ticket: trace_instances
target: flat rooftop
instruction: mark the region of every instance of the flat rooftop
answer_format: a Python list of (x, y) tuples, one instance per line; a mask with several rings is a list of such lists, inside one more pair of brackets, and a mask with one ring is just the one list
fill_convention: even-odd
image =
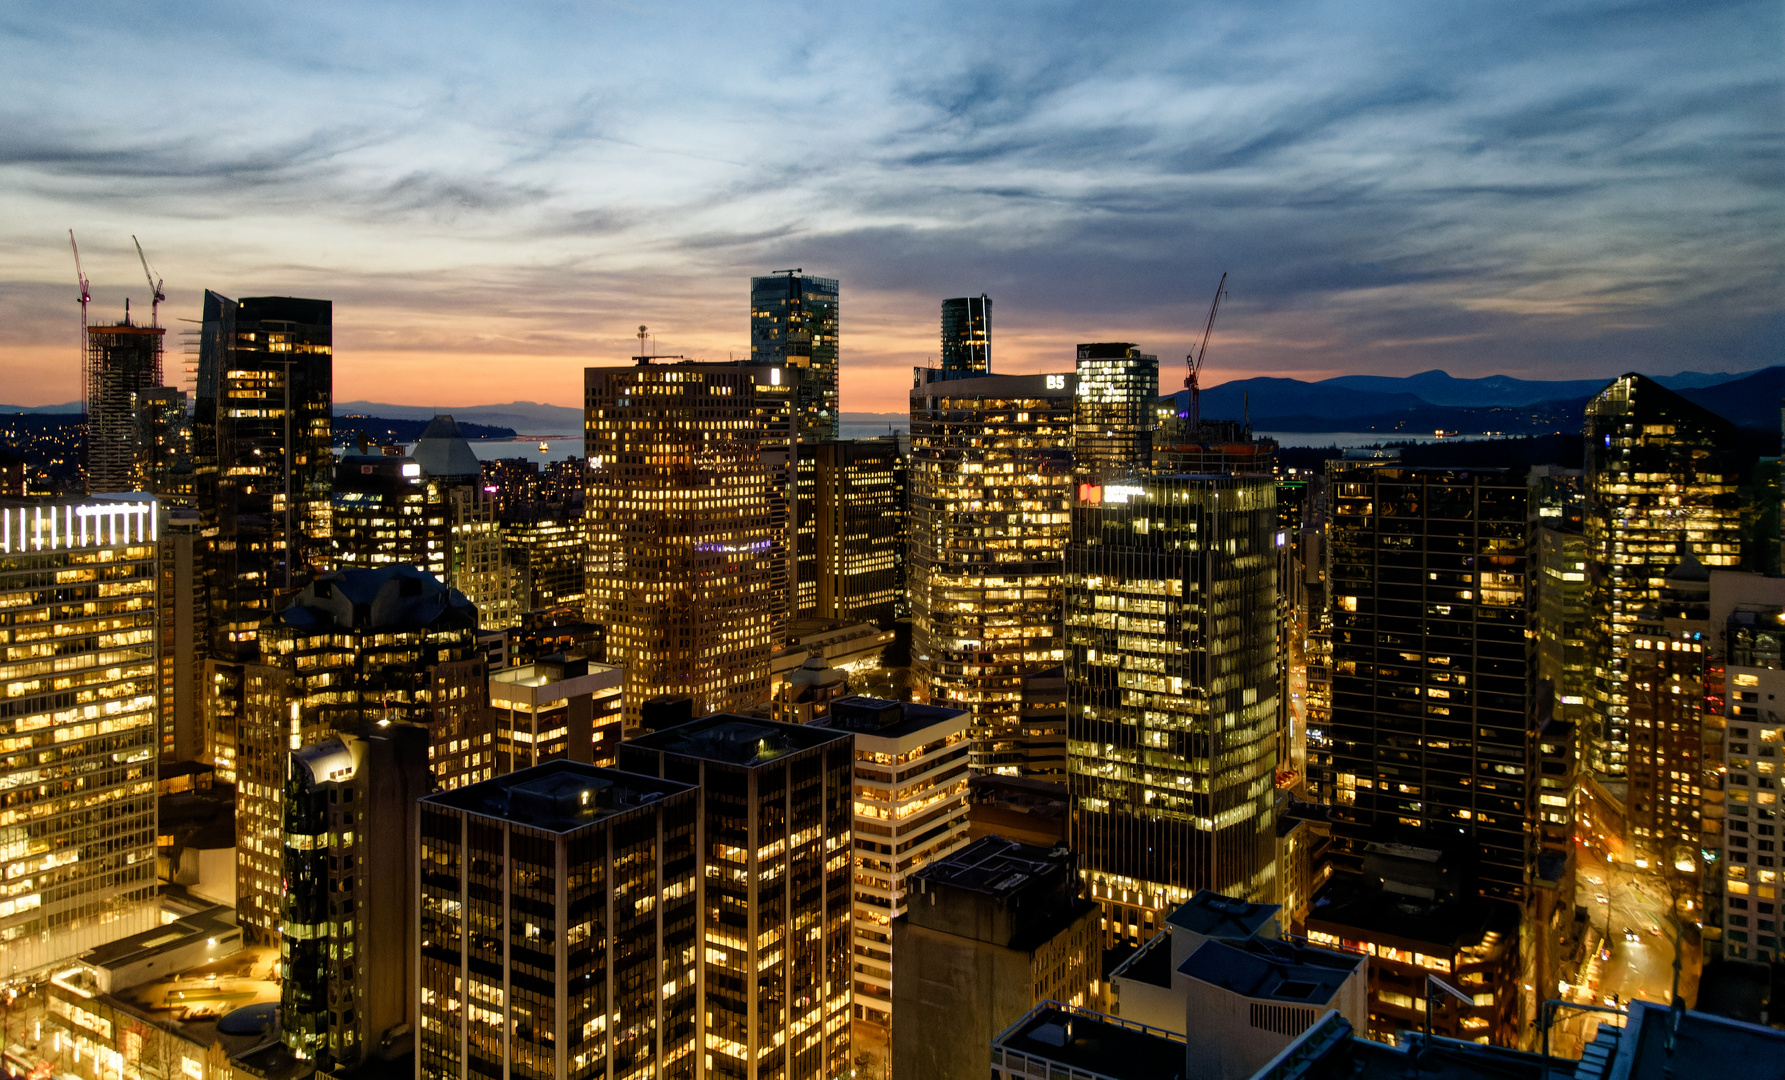
[(675, 755), (749, 767), (762, 766), (787, 755), (852, 737), (848, 731), (782, 723), (733, 713), (720, 713), (640, 736), (623, 744), (638, 749), (648, 749)]
[(1057, 873), (1069, 857), (1054, 854), (1059, 849), (1048, 849), (1022, 844), (993, 835), (982, 837), (942, 859), (928, 863), (914, 874), (930, 883), (1001, 898), (1011, 896), (1036, 879)]
[[(1037, 1066), (1044, 1062), (1111, 1080), (1188, 1080), (1187, 1051), (1183, 1036), (1082, 1009), (1075, 1009), (1050, 1002), (1037, 1007), (993, 1041), (994, 1064), (1001, 1052), (1005, 1068), (1019, 1074), (1043, 1075)], [(1018, 1069), (1016, 1056), (1026, 1059)]]
[(1635, 1002), (1629, 1024), (1621, 1033), (1606, 1076), (1618, 1080), (1717, 1080), (1727, 1077), (1779, 1076), (1781, 1058), (1785, 1056), (1785, 1031), (1689, 1010), (1681, 1016), (1671, 1055), (1666, 1050), (1672, 1010), (1654, 1003)]
[(858, 695), (833, 700), (827, 726), (883, 739), (896, 739), (940, 725), (958, 722), (967, 715), (964, 711), (940, 706), (886, 700)]
[(1111, 978), (1119, 978), (1141, 982), (1163, 988), (1169, 988), (1171, 984), (1171, 951), (1169, 934), (1161, 932), (1136, 949), (1131, 950), (1115, 969), (1109, 972)]
[(240, 932), (233, 907), (219, 904), (144, 931), (101, 945), (81, 955), (82, 961), (96, 968), (117, 968), (145, 961), (157, 955), (174, 951), (193, 944), (200, 939), (239, 938)]
[(451, 791), (434, 792), (419, 801), (552, 832), (567, 833), (672, 796), (694, 791), (694, 786), (671, 780), (565, 760), (555, 760)]
[(1291, 1004), (1322, 1006), (1329, 1004), (1345, 981), (1358, 971), (1364, 960), (1362, 956), (1274, 940), (1253, 938), (1237, 941), (1211, 939), (1200, 946), (1178, 969), (1180, 973), (1250, 999), (1276, 1001)]
[(1308, 926), (1336, 934), (1342, 939), (1425, 947), (1420, 950), (1443, 956), (1483, 940), (1489, 932), (1496, 930), (1509, 934), (1516, 933), (1516, 908), (1473, 897), (1438, 903), (1384, 890), (1356, 889), (1339, 874), (1318, 893), (1307, 920)]
[(1253, 903), (1228, 897), (1207, 889), (1201, 889), (1189, 900), (1166, 917), (1171, 926), (1209, 937), (1230, 937), (1245, 938), (1254, 936), (1281, 911), (1280, 905)]

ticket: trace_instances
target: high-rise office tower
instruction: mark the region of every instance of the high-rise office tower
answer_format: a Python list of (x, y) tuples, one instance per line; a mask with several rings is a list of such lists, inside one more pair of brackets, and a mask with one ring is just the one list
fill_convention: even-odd
[(157, 504), (145, 495), (40, 501), (0, 500), (0, 633), (9, 644), (7, 661), (0, 668), (0, 730), (7, 738), (0, 760), (0, 837), (0, 948), (8, 971), (29, 971), (155, 926), (157, 707)]
[(1785, 761), (1785, 592), (1785, 579), (1721, 573), (1712, 574), (1710, 607), (1722, 649), (1707, 666), (1704, 739), (1702, 845), (1699, 853), (1705, 862), (1703, 905), (1699, 911), (1684, 913), (1685, 918), (1701, 918), (1706, 927), (1722, 927), (1721, 935), (1706, 933), (1705, 959), (1726, 958), (1764, 962), (1780, 960), (1785, 940), (1785, 919), (1781, 918), (1782, 891), (1778, 793)]
[(700, 1044), (704, 1049), (704, 1075), (759, 1080), (827, 1080), (850, 1073), (852, 957), (852, 741), (848, 732), (719, 714), (647, 734), (620, 744), (619, 768), (700, 787), (704, 809), (700, 832), (705, 869), (698, 884), (704, 930), (703, 959), (698, 968)]
[(991, 374), (990, 356), (992, 300), (982, 293), (979, 297), (946, 298), (941, 305), (941, 326), (940, 379), (969, 378)]
[(1588, 403), (1584, 427), (1586, 507), (1583, 523), (1588, 557), (1593, 564), (1590, 624), (1594, 632), (1591, 661), (1596, 680), (1593, 714), (1599, 725), (1588, 735), (1585, 765), (1608, 779), (1627, 775), (1629, 696), (1629, 638), (1638, 610), (1658, 599), (1663, 577), (1685, 542), (1704, 566), (1734, 568), (1740, 564), (1741, 512), (1733, 425), (1643, 376), (1630, 374), (1617, 378)]
[(895, 474), (903, 462), (896, 438), (802, 443), (799, 448), (798, 565), (798, 617), (871, 623), (889, 629), (893, 624), (896, 587), (896, 550), (903, 545), (903, 520)]
[(1263, 900), (1274, 897), (1274, 772), (1277, 761), (1277, 573), (1275, 484), (1269, 477), (1153, 477), (1117, 484), (1082, 486), (1073, 508), (1073, 539), (1065, 555), (1069, 781), (1072, 798), (1071, 838), (1092, 896), (1104, 909), (1106, 941), (1141, 944), (1159, 930), (1164, 917), (1202, 888)]
[(1527, 485), (1506, 471), (1386, 466), (1332, 462), (1328, 474), (1331, 504), (1330, 601), (1332, 614), (1333, 706), (1330, 727), (1334, 839), (1352, 852), (1404, 830), (1433, 838), (1432, 848), (1467, 835), (1475, 851), (1477, 888), (1482, 896), (1513, 901), (1524, 899), (1535, 849), (1527, 818), (1535, 812), (1535, 748), (1529, 704), (1534, 673), (1527, 651)]
[(228, 664), (255, 660), (259, 624), (271, 611), (275, 593), (304, 585), (328, 563), (332, 480), (332, 304), (328, 301), (273, 296), (233, 300), (207, 290), (205, 295), (193, 419), (193, 452), (198, 504), (206, 518), (208, 595), (213, 657)]
[(807, 276), (796, 270), (751, 279), (751, 361), (756, 364), (787, 368), (794, 374), (798, 438), (801, 442), (832, 440), (839, 438), (839, 285), (836, 279)]
[(208, 644), (203, 580), (201, 518), (196, 510), (180, 508), (172, 510), (162, 508), (158, 544), (158, 576), (159, 754), (163, 763), (211, 761), (204, 722), (203, 693), (204, 660)]
[(352, 1068), (365, 1060), (394, 1028), (410, 1024), (414, 1003), (411, 972), (416, 953), (412, 908), (416, 869), (410, 845), (418, 823), (416, 801), (431, 790), (425, 731), (398, 724), (363, 737), (343, 735), (291, 752), (283, 806), (284, 881), (286, 889), (280, 928), (281, 1025), (283, 1044), (304, 1058), (339, 1068)]
[(283, 802), (290, 750), (343, 734), (363, 734), (397, 723), (426, 728), (429, 769), (436, 784), (450, 789), (491, 777), (494, 771), (494, 719), (486, 707), (486, 666), (476, 649), (476, 612), (465, 598), (414, 567), (395, 565), (375, 570), (355, 570), (323, 575), (296, 595), (261, 627), (261, 663), (243, 666), (243, 711), (236, 750), (237, 799), (237, 918), (247, 933), (268, 939), (278, 929), (283, 897)]
[(1640, 610), (1631, 626), (1627, 670), (1629, 674), (1627, 836), (1636, 856), (1667, 875), (1682, 874), (1696, 881), (1701, 837), (1704, 719), (1708, 668), (1716, 659), (1716, 644), (1710, 626), (1710, 573), (1688, 553), (1667, 573), (1659, 601)]
[(87, 489), (89, 493), (119, 493), (144, 490), (144, 462), (136, 424), (137, 396), (162, 384), (163, 339), (165, 327), (133, 325), (127, 317), (117, 325), (93, 325), (86, 327), (84, 385), (87, 434)]
[(1132, 343), (1098, 343), (1077, 345), (1077, 382), (1073, 426), (1073, 446), (1076, 469), (1080, 477), (1094, 480), (1108, 476), (1126, 476), (1147, 468), (1152, 457), (1151, 436), (1154, 427), (1159, 377), (1157, 356), (1139, 352)]
[(590, 621), (607, 628), (608, 661), (625, 669), (627, 729), (637, 725), (644, 700), (669, 691), (691, 695), (699, 713), (748, 708), (769, 696), (769, 658), (792, 609), (787, 500), (790, 496), (787, 394), (791, 381), (782, 367), (711, 363), (651, 364), (642, 360), (634, 366), (585, 370), (586, 527), (588, 532), (586, 607)]
[(960, 710), (848, 696), (832, 703), (829, 726), (854, 734), (855, 783), (854, 990), (855, 1045), (858, 1054), (867, 1049), (884, 1059), (889, 1046), (895, 958), (892, 951), (892, 922), (906, 910), (909, 875), (967, 844), (968, 715)]
[(498, 773), (514, 771), (561, 758), (602, 766), (612, 766), (622, 732), (622, 689), (625, 675), (619, 669), (578, 657), (557, 654), (490, 672), (488, 680), (488, 696), (495, 734), (495, 769)]
[(135, 411), (138, 469), (140, 477), (137, 489), (154, 493), (163, 507), (196, 507), (196, 482), (191, 453), (191, 419), (185, 392), (174, 387), (153, 387), (136, 394)]
[(426, 1080), (507, 1076), (688, 1080), (700, 1075), (700, 967), (718, 948), (702, 937), (700, 795), (688, 784), (560, 760), (420, 800), (419, 919), (414, 938), (419, 960), (418, 1076)]
[(1538, 702), (1549, 701), (1549, 716), (1572, 725), (1577, 737), (1590, 729), (1594, 685), (1590, 653), (1592, 629), (1589, 623), (1589, 570), (1585, 535), (1582, 531), (1583, 496), (1581, 471), (1542, 466), (1532, 469), (1530, 549), (1537, 679), (1546, 689), (1539, 692)]
[(928, 703), (966, 709), (973, 715), (974, 768), (1019, 773), (1016, 763), (1001, 764), (999, 743), (1014, 744), (1019, 720), (1022, 676), (1060, 663), (1061, 559), (1070, 532), (1069, 507), (1073, 483), (1072, 428), (1076, 376), (1069, 374), (1014, 375), (948, 379), (922, 368), (911, 396), (907, 573), (912, 619), (912, 688)]
[(334, 471), (331, 551), (337, 569), (372, 568), (394, 564), (410, 565), (426, 571), (465, 595), (477, 609), (481, 627), (500, 628), (518, 624), (524, 592), (508, 560), (494, 501), (482, 488), (480, 465), (450, 415), (435, 416), (409, 454), (343, 455)]

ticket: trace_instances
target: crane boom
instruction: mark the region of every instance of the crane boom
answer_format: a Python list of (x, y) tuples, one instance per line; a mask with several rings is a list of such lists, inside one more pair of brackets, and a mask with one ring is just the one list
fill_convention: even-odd
[(81, 312), (81, 335), (80, 339), (81, 359), (82, 403), (83, 418), (87, 414), (91, 396), (92, 373), (88, 327), (88, 305), (90, 301), (90, 283), (81, 264), (77, 244), (71, 228), (69, 235), (77, 271), (77, 279), (80, 289), (79, 300)]
[(90, 283), (82, 268), (78, 248), (72, 229), (68, 231), (77, 271), (77, 278), (80, 288), (80, 294), (79, 301), (82, 306), (84, 325), (86, 306), (90, 300)]
[(140, 243), (133, 233), (132, 238), (135, 245), (151, 291), (152, 299), (152, 326), (158, 326), (158, 306), (165, 298), (162, 280), (156, 278), (150, 268)]
[(1225, 283), (1228, 273), (1224, 272), (1221, 278), (1205, 324), (1205, 328), (1198, 349), (1186, 357), (1188, 372), (1185, 385), (1189, 392), (1189, 429), (1194, 438), (1200, 429), (1199, 377), (1220, 304), (1225, 293)]

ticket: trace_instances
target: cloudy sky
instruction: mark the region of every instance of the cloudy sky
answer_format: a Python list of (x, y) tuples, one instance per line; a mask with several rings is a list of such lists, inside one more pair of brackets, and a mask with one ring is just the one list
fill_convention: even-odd
[(524, 399), (577, 404), (583, 365), (624, 359), (647, 323), (660, 351), (717, 358), (747, 349), (747, 275), (792, 267), (843, 279), (843, 408), (902, 411), (910, 367), (936, 354), (938, 299), (984, 291), (996, 300), (995, 367), (1016, 372), (1065, 368), (1077, 340), (1135, 340), (1171, 367), (1188, 349), (1223, 270), (1233, 275), (1208, 365), (1213, 376), (1451, 373), (1564, 377), (1748, 369), (1785, 361), (1782, 283), (1785, 5), (1757, 2), (1559, 2), (887, 3), (128, 3), (8, 1), (0, 19), (0, 403), (40, 404), (77, 398), (78, 305), (66, 230), (77, 232), (101, 319), (147, 301), (131, 233), (169, 284), (166, 318), (196, 318), (203, 289), (335, 300), (337, 398), (451, 406)]

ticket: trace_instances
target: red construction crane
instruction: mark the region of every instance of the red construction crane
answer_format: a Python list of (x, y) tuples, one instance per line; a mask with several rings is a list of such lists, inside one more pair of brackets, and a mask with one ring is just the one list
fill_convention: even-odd
[(158, 327), (158, 306), (165, 298), (162, 280), (157, 278), (152, 272), (137, 238), (133, 234), (132, 238), (138, 252), (152, 295), (152, 327)]
[(1199, 378), (1212, 330), (1221, 301), (1225, 293), (1225, 280), (1228, 275), (1225, 271), (1221, 278), (1205, 326), (1198, 350), (1186, 356), (1188, 372), (1185, 385), (1189, 392), (1189, 431), (1192, 438), (1196, 438), (1200, 428)]
[(89, 400), (91, 396), (90, 344), (88, 332), (88, 305), (90, 301), (90, 282), (82, 268), (74, 235), (71, 228), (69, 232), (71, 246), (76, 264), (78, 281), (80, 288), (79, 300), (81, 311), (81, 334), (80, 343), (83, 416), (86, 414)]

